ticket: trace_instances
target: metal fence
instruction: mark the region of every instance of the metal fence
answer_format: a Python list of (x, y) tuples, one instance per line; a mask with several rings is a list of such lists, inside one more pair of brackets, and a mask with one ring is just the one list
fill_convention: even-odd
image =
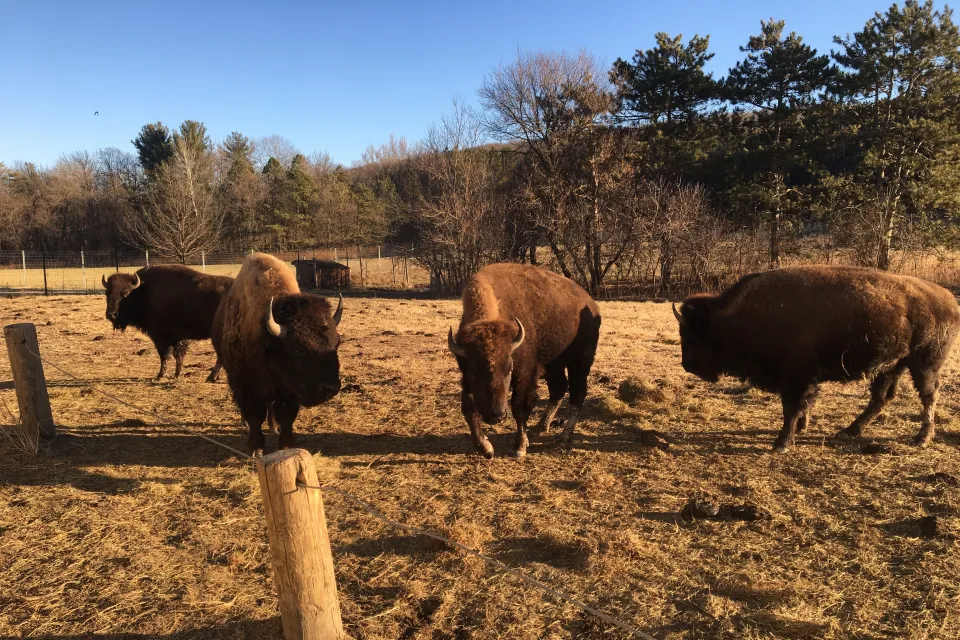
[[(75, 294), (102, 292), (101, 279), (119, 271), (132, 272), (146, 266), (166, 264), (179, 264), (179, 260), (145, 251), (49, 252), (28, 250), (14, 251), (0, 251), (0, 295)], [(351, 269), (352, 280), (358, 282), (397, 272), (397, 261), (405, 261), (410, 252), (410, 247), (380, 246), (308, 249), (269, 252), (288, 263), (300, 257), (339, 261)], [(243, 260), (252, 251), (217, 251), (208, 253), (202, 252), (187, 261), (187, 265), (208, 274), (236, 276)]]

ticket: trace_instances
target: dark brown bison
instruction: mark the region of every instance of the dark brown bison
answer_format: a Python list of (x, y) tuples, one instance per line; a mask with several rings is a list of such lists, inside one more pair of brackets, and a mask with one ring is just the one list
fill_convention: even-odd
[[(175, 377), (180, 376), (190, 340), (210, 339), (214, 316), (222, 297), (234, 281), (230, 277), (207, 275), (185, 266), (165, 265), (142, 268), (134, 274), (116, 273), (107, 278), (102, 277), (102, 283), (106, 290), (106, 316), (116, 330), (124, 330), (129, 326), (139, 329), (153, 341), (160, 358), (160, 369), (156, 379), (163, 378), (171, 353), (176, 360)], [(215, 382), (221, 366), (217, 361), (207, 379)]]
[(537, 401), (537, 386), (540, 376), (545, 377), (549, 392), (549, 403), (534, 436), (549, 426), (569, 386), (571, 411), (562, 437), (567, 446), (571, 443), (575, 425), (587, 392), (587, 379), (596, 351), (601, 320), (597, 304), (583, 289), (569, 279), (532, 266), (513, 264), (493, 264), (482, 269), (468, 281), (462, 296), (463, 313), (456, 337), (451, 327), (448, 337), (448, 347), (456, 357), (462, 376), (461, 410), (470, 428), (475, 448), (489, 458), (493, 456), (494, 449), (484, 434), (481, 422), (496, 424), (506, 419), (509, 391), (510, 408), (517, 425), (513, 454), (524, 456), (529, 442), (525, 431), (528, 419)]
[(934, 436), (934, 416), (940, 372), (960, 327), (960, 308), (951, 292), (924, 280), (863, 268), (836, 266), (802, 266), (748, 275), (719, 295), (695, 295), (686, 299), (675, 314), (680, 326), (683, 369), (706, 380), (716, 382), (723, 373), (744, 379), (759, 388), (781, 395), (785, 423), (774, 445), (775, 452), (783, 452), (791, 445), (795, 434), (805, 429), (821, 382), (872, 378), (871, 399), (865, 410), (838, 437), (857, 438), (863, 429), (895, 395), (901, 374), (909, 370), (923, 404), (923, 424), (914, 442), (925, 447)]
[(220, 360), (227, 372), (232, 395), (249, 430), (249, 449), (253, 455), (261, 455), (266, 441), (261, 429), (269, 411), (280, 427), (279, 446), (282, 450), (294, 445), (293, 424), (301, 406), (314, 406), (332, 399), (340, 390), (339, 361), (337, 351), (340, 341), (337, 329), (343, 310), (342, 297), (335, 313), (323, 297), (301, 293), (291, 268), (273, 256), (257, 253), (246, 258), (233, 286), (223, 299), (214, 320), (212, 340)]

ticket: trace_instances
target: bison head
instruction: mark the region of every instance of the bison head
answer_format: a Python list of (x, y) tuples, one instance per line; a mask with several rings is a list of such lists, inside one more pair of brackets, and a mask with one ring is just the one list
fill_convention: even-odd
[(684, 370), (705, 380), (716, 382), (724, 372), (717, 349), (710, 339), (710, 317), (709, 308), (704, 300), (690, 298), (682, 304), (679, 311), (673, 305), (673, 312), (679, 324), (681, 341), (682, 363)]
[(504, 420), (507, 415), (513, 365), (513, 352), (524, 342), (525, 330), (519, 319), (515, 319), (515, 323), (500, 321), (486, 321), (473, 323), (461, 329), (458, 342), (454, 337), (452, 327), (448, 336), (448, 347), (456, 357), (480, 417), (488, 424), (496, 424)]
[(337, 349), (341, 343), (337, 328), (343, 312), (343, 301), (341, 296), (337, 309), (331, 316), (329, 303), (321, 297), (307, 294), (295, 294), (271, 299), (269, 307), (265, 311), (265, 327), (268, 333), (267, 340), (268, 365), (271, 373), (282, 385), (296, 396), (299, 404), (303, 406), (314, 406), (327, 401), (339, 393), (341, 384)]
[(138, 273), (131, 274), (121, 273), (115, 273), (108, 279), (102, 276), (101, 281), (106, 290), (106, 298), (107, 304), (106, 317), (113, 325), (114, 329), (125, 329), (129, 322), (128, 314), (124, 313), (124, 300), (135, 290), (141, 286), (141, 281)]

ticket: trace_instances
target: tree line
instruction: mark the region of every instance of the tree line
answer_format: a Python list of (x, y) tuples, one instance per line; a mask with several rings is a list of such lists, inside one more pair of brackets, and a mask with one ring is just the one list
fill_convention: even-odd
[(334, 165), (324, 153), (307, 158), (281, 137), (253, 141), (236, 132), (214, 146), (201, 123), (186, 121), (173, 131), (159, 123), (146, 125), (134, 140), (135, 155), (114, 149), (69, 155), (48, 170), (25, 164), (0, 168), (0, 246), (18, 248), (40, 242), (63, 248), (138, 246), (179, 258), (216, 247), (282, 249), (392, 242), (412, 247), (413, 256), (429, 270), (435, 290), (454, 293), (475, 269), (497, 259), (547, 264), (594, 291), (632, 286), (656, 294), (717, 286), (746, 271), (778, 266), (787, 261), (845, 261), (888, 269), (910, 256), (952, 249), (957, 242), (956, 216), (960, 210), (960, 36), (949, 9), (913, 0), (872, 15), (858, 33), (835, 37), (832, 51), (819, 53), (779, 20), (764, 20), (740, 50), (740, 59), (720, 78), (706, 70), (713, 57), (708, 36), (655, 35), (655, 45), (603, 69), (590, 53), (523, 52), (482, 79), (477, 110), (458, 103), (415, 145), (398, 138), (368, 152), (352, 169)]

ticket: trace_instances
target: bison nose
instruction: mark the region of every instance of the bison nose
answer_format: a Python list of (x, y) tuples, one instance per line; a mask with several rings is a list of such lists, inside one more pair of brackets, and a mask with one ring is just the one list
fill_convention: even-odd
[(117, 317), (117, 312), (113, 311), (115, 312), (107, 312), (106, 317), (110, 320), (115, 320)]
[(340, 382), (333, 384), (321, 385), (321, 391), (326, 394), (332, 396), (336, 396), (340, 391), (341, 387)]
[(494, 411), (492, 416), (494, 419), (494, 423), (499, 423), (505, 420), (507, 414), (505, 409), (501, 409)]

